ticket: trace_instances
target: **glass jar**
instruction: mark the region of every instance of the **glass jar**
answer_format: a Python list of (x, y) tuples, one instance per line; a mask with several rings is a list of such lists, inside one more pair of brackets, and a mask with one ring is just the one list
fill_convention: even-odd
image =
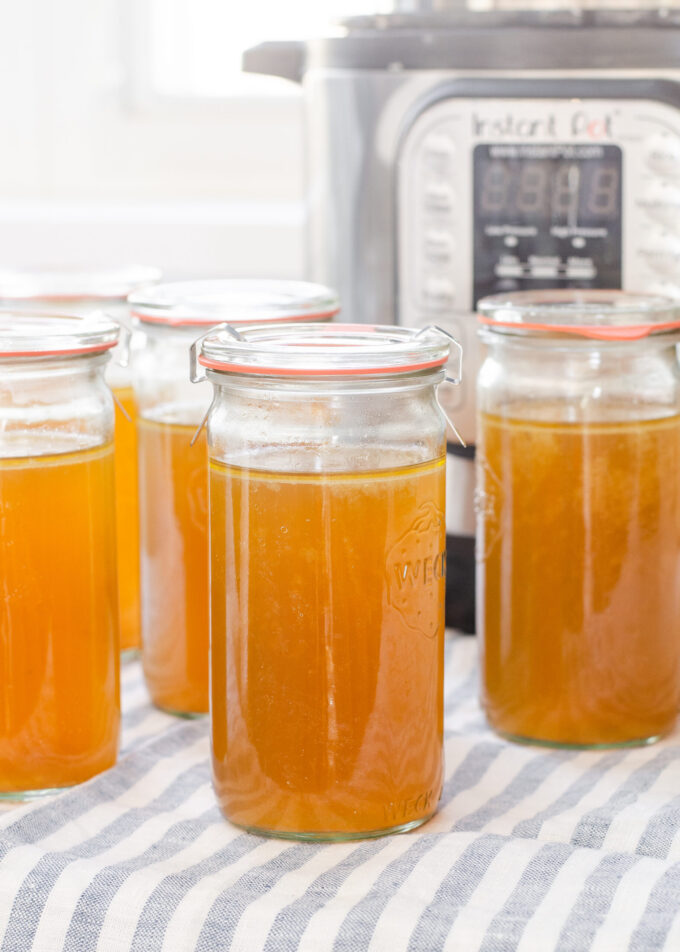
[(611, 291), (538, 291), (486, 298), (479, 305), (488, 355), (478, 378), (478, 614), (482, 651), (482, 698), (489, 722), (500, 733), (512, 739), (550, 745), (584, 747), (650, 743), (673, 728), (680, 700), (680, 379), (676, 349), (680, 319), (677, 305), (666, 299)]
[(308, 319), (327, 320), (338, 311), (337, 299), (329, 289), (300, 282), (211, 280), (160, 285), (134, 294), (130, 299), (137, 330), (131, 360), (139, 415), (138, 426), (140, 472), (143, 666), (147, 685), (155, 705), (169, 712), (187, 716), (207, 713), (209, 705), (208, 679), (209, 601), (208, 542), (208, 475), (205, 434), (192, 441), (210, 403), (210, 385), (193, 386), (188, 375), (189, 349), (199, 333), (223, 320), (235, 325)]
[(261, 834), (304, 839), (352, 839), (412, 829), (433, 815), (441, 792), (445, 560), (445, 421), (435, 394), (449, 354), (449, 340), (438, 331), (360, 325), (298, 326), (253, 329), (234, 338), (229, 330), (210, 334), (202, 343), (200, 359), (215, 390), (207, 425), (210, 468), (211, 622), (211, 708), (214, 785), (222, 811), (234, 824)]
[(77, 318), (0, 311), (0, 559), (2, 590), (0, 618), (0, 798), (28, 798), (83, 781), (115, 764), (119, 729), (119, 646), (114, 497), (114, 407), (103, 369), (118, 338), (119, 326), (106, 317)]
[[(137, 453), (135, 419), (136, 413), (129, 370), (114, 358), (106, 366), (106, 377), (116, 397), (115, 430), (115, 462), (119, 597), (121, 649), (125, 658), (137, 656), (140, 643), (139, 521), (138, 504)], [(101, 308), (122, 324), (128, 323), (127, 297), (135, 288), (158, 281), (161, 275), (160, 270), (150, 267), (128, 267), (124, 268), (39, 270), (33, 271), (0, 271), (0, 307), (18, 306), (60, 314), (66, 309), (70, 314), (83, 315)]]

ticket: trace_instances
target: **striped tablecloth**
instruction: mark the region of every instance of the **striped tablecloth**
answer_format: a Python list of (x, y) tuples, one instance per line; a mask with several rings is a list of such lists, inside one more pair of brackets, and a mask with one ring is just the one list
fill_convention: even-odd
[(137, 663), (123, 668), (124, 729), (122, 754), (117, 768), (54, 799), (0, 813), (0, 948), (6, 952), (72, 952), (264, 950), (430, 952), (437, 950), (543, 952), (547, 950), (680, 950), (680, 734), (651, 748), (599, 753), (543, 751), (504, 743), (488, 731), (476, 701), (475, 640), (451, 637), (447, 644), (446, 713), (446, 780), (439, 814), (417, 832), (373, 841), (333, 845), (298, 844), (258, 838), (231, 827), (217, 812), (210, 787), (207, 721), (177, 721), (150, 708)]

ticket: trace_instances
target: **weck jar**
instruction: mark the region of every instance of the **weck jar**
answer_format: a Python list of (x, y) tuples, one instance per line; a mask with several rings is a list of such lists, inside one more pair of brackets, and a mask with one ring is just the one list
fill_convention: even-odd
[(620, 292), (583, 290), (522, 292), (483, 299), (478, 306), (487, 356), (478, 381), (477, 509), (478, 615), (482, 655), (482, 701), (491, 726), (511, 739), (549, 745), (583, 747), (634, 745), (653, 741), (672, 730), (680, 702), (680, 377), (677, 354), (680, 311), (669, 299)]
[(328, 321), (338, 310), (337, 297), (327, 288), (303, 282), (228, 279), (169, 283), (138, 291), (129, 298), (136, 328), (131, 359), (138, 412), (140, 486), (143, 672), (154, 704), (171, 713), (186, 716), (206, 714), (209, 707), (208, 676), (209, 669), (208, 466), (204, 431), (194, 438), (211, 401), (211, 387), (192, 385), (188, 373), (190, 346), (208, 328), (227, 320), (235, 326), (305, 320)]
[(114, 404), (104, 374), (109, 353), (118, 340), (119, 326), (105, 316), (84, 318), (2, 311), (0, 315), (0, 573), (2, 585), (0, 624), (0, 798), (29, 798), (86, 780), (116, 763), (119, 727), (119, 644), (114, 472)]
[(221, 809), (231, 822), (259, 834), (305, 839), (351, 839), (407, 830), (424, 823), (435, 811), (442, 783), (444, 590), (445, 586), (445, 420), (436, 397), (449, 357), (450, 340), (437, 330), (337, 324), (213, 331), (203, 340), (198, 360), (215, 389), (207, 424), (210, 472), (211, 622), (211, 713), (214, 786)]
[[(137, 656), (140, 644), (139, 517), (138, 510), (136, 413), (129, 371), (123, 354), (107, 363), (106, 377), (116, 399), (115, 426), (115, 462), (119, 600), (121, 649), (125, 658)], [(17, 307), (50, 312), (84, 315), (101, 309), (125, 326), (128, 322), (127, 296), (136, 288), (160, 280), (161, 273), (158, 269), (146, 266), (110, 267), (98, 268), (72, 268), (0, 271), (0, 307)]]

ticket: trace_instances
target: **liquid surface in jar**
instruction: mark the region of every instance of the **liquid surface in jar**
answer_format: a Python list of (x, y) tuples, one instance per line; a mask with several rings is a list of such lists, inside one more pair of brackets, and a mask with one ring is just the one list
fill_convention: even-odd
[(444, 459), (374, 472), (300, 475), (232, 467), (211, 462), (212, 662), (211, 712), (215, 789), (225, 816), (243, 827), (281, 833), (331, 834), (340, 837), (391, 829), (424, 820), (435, 811), (442, 784), (444, 586), (445, 574)]
[(113, 445), (43, 456), (0, 458), (0, 745), (0, 793), (35, 791), (66, 786), (80, 782), (115, 764), (119, 731), (118, 600), (116, 570)]
[(209, 627), (208, 514), (207, 510), (208, 470), (205, 432), (190, 446), (198, 425), (161, 422), (140, 418), (138, 422), (140, 474), (141, 526), (143, 666), (146, 681), (153, 701), (159, 707), (175, 713), (195, 714), (208, 712)]
[(478, 447), (478, 503), (482, 513), (477, 545), (483, 569), (479, 587), (483, 634), (483, 697), (488, 718), (495, 728), (511, 736), (573, 745), (614, 744), (651, 739), (672, 729), (680, 699), (680, 417), (627, 423), (557, 424), (511, 420), (481, 414)]
[(116, 405), (115, 428), (115, 469), (118, 565), (121, 651), (127, 651), (139, 648), (141, 619), (140, 610), (139, 525), (137, 443), (135, 420), (136, 416), (136, 407), (132, 387), (114, 388), (115, 397), (131, 418), (127, 419)]

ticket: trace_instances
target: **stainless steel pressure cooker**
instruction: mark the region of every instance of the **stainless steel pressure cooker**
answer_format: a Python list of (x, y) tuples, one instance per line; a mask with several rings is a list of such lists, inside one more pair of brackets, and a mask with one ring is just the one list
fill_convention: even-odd
[(680, 12), (672, 9), (472, 12), (448, 7), (446, 0), (428, 0), (426, 13), (415, 0), (403, 0), (398, 13), (346, 19), (337, 35), (298, 43), (267, 43), (245, 53), (247, 70), (281, 75), (302, 84), (306, 103), (308, 174), (308, 278), (339, 288), (346, 319), (407, 324), (444, 323), (464, 345), (464, 384), (446, 407), (469, 446), (449, 445), (447, 622), (468, 631), (474, 628), (474, 389), (478, 350), (473, 312), (481, 295), (508, 290), (554, 287), (621, 287), (680, 296)]

